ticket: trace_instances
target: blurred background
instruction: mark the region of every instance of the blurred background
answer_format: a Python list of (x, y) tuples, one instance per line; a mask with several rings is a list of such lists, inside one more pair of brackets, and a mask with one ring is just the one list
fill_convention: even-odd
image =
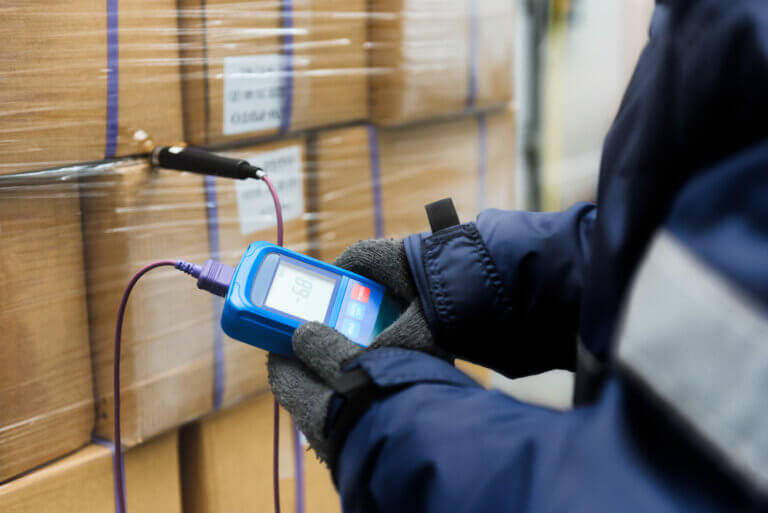
[[(517, 155), (517, 202), (521, 209), (538, 210), (562, 210), (575, 202), (595, 200), (603, 139), (616, 113), (636, 62), (646, 41), (654, 4), (653, 0), (626, 0), (609, 2), (602, 0), (516, 0), (516, 81), (518, 150)], [(571, 372), (554, 371), (541, 375), (512, 381), (498, 375), (494, 376), (494, 386), (522, 399), (562, 408), (569, 406), (573, 383)]]

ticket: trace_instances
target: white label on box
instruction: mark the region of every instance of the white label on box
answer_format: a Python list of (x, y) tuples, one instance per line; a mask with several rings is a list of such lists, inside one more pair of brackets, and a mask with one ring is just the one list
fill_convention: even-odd
[[(302, 170), (302, 145), (292, 145), (287, 147), (245, 156), (245, 160), (264, 169), (272, 181), (278, 193), (281, 203), (284, 222), (299, 217), (304, 214), (304, 196)], [(258, 180), (237, 180), (235, 184), (240, 232), (243, 236), (277, 225), (273, 201), (266, 184)]]
[(224, 57), (223, 69), (223, 92), (224, 96), (223, 107), (223, 134), (228, 135), (280, 128), (282, 119), (286, 79), (285, 55), (267, 55)]

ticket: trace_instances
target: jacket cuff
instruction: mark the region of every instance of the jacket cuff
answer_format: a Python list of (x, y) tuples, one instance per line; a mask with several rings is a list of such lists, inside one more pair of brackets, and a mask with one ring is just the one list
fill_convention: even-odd
[(439, 384), (467, 388), (483, 388), (474, 381), (445, 360), (417, 351), (391, 347), (385, 347), (364, 353), (345, 366), (342, 374), (333, 387), (335, 391), (330, 400), (324, 430), (329, 446), (328, 465), (335, 480), (338, 457), (342, 450), (348, 434), (360, 418), (375, 401), (384, 398), (412, 385), (423, 384)]
[(408, 237), (404, 240), (404, 244), (406, 255), (411, 271), (412, 276), (418, 292), (424, 315), (430, 330), (433, 334), (437, 332), (437, 320), (434, 309), (423, 260), (422, 249), (423, 240), (431, 236), (429, 232), (418, 233)]
[(456, 368), (450, 363), (440, 358), (432, 356), (422, 352), (392, 347), (385, 347), (364, 353), (345, 367), (345, 373), (360, 367), (364, 369), (374, 384), (381, 388), (396, 388), (419, 383), (436, 383), (466, 387), (481, 387), (477, 383)]
[(455, 353), (455, 346), (468, 336), (473, 336), (480, 330), (503, 328), (499, 323), (514, 309), (505, 292), (502, 278), (475, 224), (466, 223), (431, 234), (418, 234), (408, 237), (405, 241), (406, 254), (421, 301), (427, 323), (436, 339), (444, 349)]

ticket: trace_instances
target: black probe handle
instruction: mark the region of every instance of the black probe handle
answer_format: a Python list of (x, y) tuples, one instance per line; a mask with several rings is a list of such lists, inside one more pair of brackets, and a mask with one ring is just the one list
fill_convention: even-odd
[(172, 146), (156, 148), (152, 154), (152, 163), (164, 168), (235, 179), (257, 178), (261, 169), (252, 165), (245, 160), (226, 157), (194, 147)]

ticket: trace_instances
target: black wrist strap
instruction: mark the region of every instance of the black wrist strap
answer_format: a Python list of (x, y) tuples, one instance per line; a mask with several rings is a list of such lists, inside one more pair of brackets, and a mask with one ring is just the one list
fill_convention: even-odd
[(337, 377), (331, 386), (338, 394), (344, 398), (344, 403), (340, 410), (329, 431), (329, 459), (328, 464), (334, 474), (338, 457), (350, 431), (374, 401), (391, 393), (397, 389), (391, 388), (383, 389), (375, 384), (363, 368), (359, 367)]
[(425, 207), (432, 233), (436, 233), (441, 230), (461, 224), (460, 223), (455, 207), (451, 198), (447, 198), (428, 204)]

